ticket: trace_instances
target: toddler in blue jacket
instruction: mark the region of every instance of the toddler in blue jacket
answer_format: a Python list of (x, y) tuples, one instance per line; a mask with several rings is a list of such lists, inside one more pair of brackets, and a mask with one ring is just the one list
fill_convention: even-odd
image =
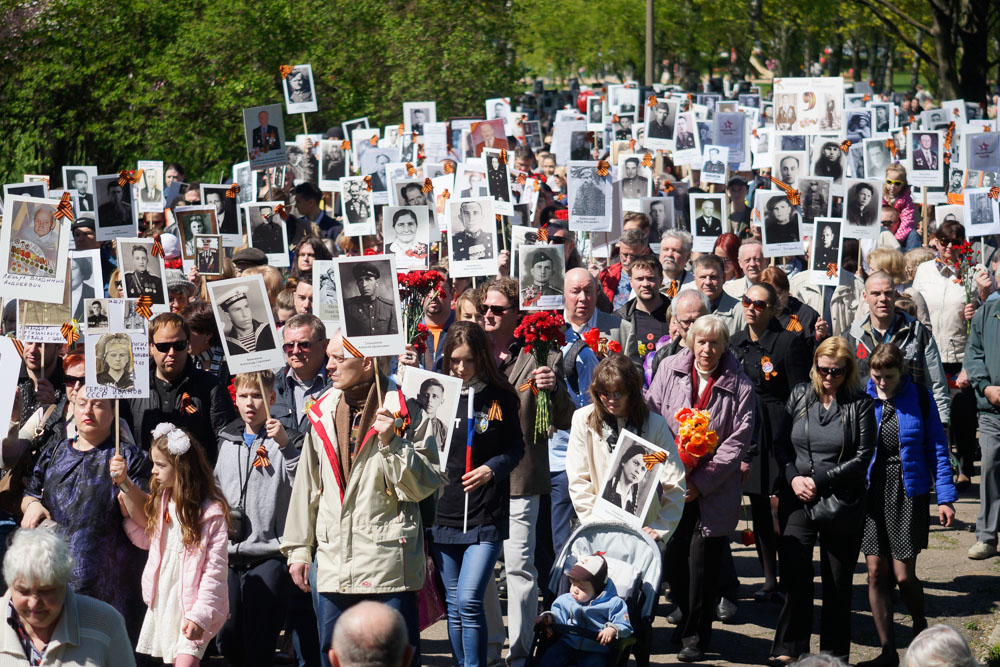
[(594, 554), (580, 559), (569, 572), (570, 592), (559, 596), (555, 601), (551, 610), (540, 615), (536, 620), (536, 625), (563, 624), (597, 632), (597, 641), (569, 634), (565, 635), (544, 654), (541, 663), (542, 667), (553, 667), (574, 662), (581, 667), (596, 667), (604, 665), (607, 659), (608, 645), (617, 638), (624, 638), (633, 634), (625, 601), (618, 596), (614, 583), (607, 578), (607, 563), (602, 555)]

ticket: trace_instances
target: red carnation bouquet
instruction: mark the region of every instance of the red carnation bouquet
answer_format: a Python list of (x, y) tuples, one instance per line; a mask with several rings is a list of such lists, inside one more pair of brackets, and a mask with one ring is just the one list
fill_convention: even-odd
[(681, 461), (687, 469), (692, 469), (697, 466), (701, 458), (715, 451), (718, 444), (718, 437), (715, 431), (708, 428), (711, 418), (709, 412), (685, 407), (675, 413), (674, 418), (679, 426), (675, 440)]
[[(977, 292), (975, 277), (978, 272), (987, 270), (985, 266), (975, 261), (975, 250), (969, 242), (965, 241), (960, 245), (952, 247), (952, 261), (947, 261), (937, 257), (937, 261), (947, 266), (955, 272), (956, 276), (953, 280), (956, 284), (961, 284), (964, 288), (966, 295), (966, 303), (971, 303)], [(966, 321), (968, 335), (971, 325), (971, 321)]]
[[(565, 344), (564, 321), (562, 315), (554, 311), (540, 311), (525, 316), (514, 332), (515, 338), (523, 341), (525, 352), (533, 354), (538, 367), (546, 366), (550, 351), (559, 349)], [(534, 432), (536, 436), (548, 436), (551, 423), (550, 402), (550, 390), (539, 390), (532, 379), (522, 384), (518, 389), (522, 391), (532, 390), (536, 395), (536, 415)]]
[(397, 274), (403, 313), (407, 342), (412, 345), (418, 354), (422, 354), (426, 349), (426, 341), (429, 335), (429, 329), (422, 323), (424, 302), (431, 293), (440, 296), (444, 294), (443, 287), (445, 278), (440, 272), (432, 270), (428, 271), (415, 270), (404, 274)]

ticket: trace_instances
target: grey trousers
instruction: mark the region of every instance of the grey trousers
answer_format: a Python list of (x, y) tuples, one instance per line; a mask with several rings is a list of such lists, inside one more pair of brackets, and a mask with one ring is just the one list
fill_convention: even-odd
[(976, 533), (977, 541), (996, 545), (998, 531), (1000, 531), (1000, 415), (980, 411), (979, 421), (981, 456), (980, 506), (976, 524)]

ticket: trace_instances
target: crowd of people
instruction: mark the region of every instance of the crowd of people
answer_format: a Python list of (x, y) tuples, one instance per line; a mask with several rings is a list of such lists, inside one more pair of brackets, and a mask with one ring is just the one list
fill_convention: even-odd
[[(609, 646), (639, 630), (624, 611), (604, 556), (591, 554), (567, 568), (569, 587), (553, 591), (548, 576), (576, 527), (604, 519), (598, 507), (607, 499), (641, 519), (641, 531), (663, 556), (662, 600), (653, 609), (675, 627), (669, 643), (641, 648), (686, 662), (738, 657), (712, 639), (713, 625), (732, 620), (742, 597), (730, 544), (742, 515), (749, 511), (762, 582), (752, 601), (780, 607), (767, 664), (848, 664), (852, 647), (852, 577), (862, 551), (868, 571), (868, 603), (882, 652), (866, 665), (898, 665), (891, 594), (897, 586), (912, 620), (909, 665), (975, 664), (959, 632), (934, 625), (915, 566), (933, 520), (950, 527), (958, 494), (971, 492), (975, 460), (980, 457), (980, 508), (971, 560), (995, 556), (1000, 517), (1000, 309), (997, 237), (979, 237), (972, 291), (964, 289), (952, 261), (966, 237), (962, 223), (948, 220), (924, 230), (901, 164), (887, 168), (878, 242), (845, 244), (840, 284), (816, 285), (807, 269), (813, 240), (805, 238), (802, 257), (765, 258), (758, 224), (751, 219), (754, 193), (768, 190), (768, 169), (733, 174), (724, 186), (701, 185), (698, 171), (664, 160), (653, 191), (665, 195), (684, 181), (690, 193), (726, 190), (734, 232), (719, 235), (713, 252), (695, 252), (684, 222), (663, 230), (640, 211), (622, 215), (620, 237), (602, 254), (567, 225), (565, 169), (548, 150), (534, 151), (511, 136), (511, 168), (537, 177), (539, 201), (529, 224), (546, 230), (535, 243), (564, 246), (564, 343), (540, 360), (517, 330), (523, 314), (509, 251), (501, 251), (497, 276), (449, 277), (444, 240), (428, 248), (429, 264), (445, 281), (422, 302), (427, 344), (390, 358), (355, 356), (339, 330), (316, 315), (313, 262), (380, 252), (380, 238), (346, 236), (340, 197), (304, 180), (283, 191), (265, 184), (257, 198), (285, 204), (291, 268), (276, 269), (261, 250), (243, 246), (223, 259), (218, 277), (183, 270), (171, 208), (201, 203), (194, 183), (162, 214), (144, 214), (140, 231), (163, 246), (170, 311), (149, 318), (149, 397), (112, 400), (87, 398), (84, 346), (26, 342), (8, 436), (3, 441), (0, 516), (8, 622), (0, 630), (0, 664), (196, 664), (216, 654), (233, 665), (272, 665), (282, 654), (301, 665), (421, 664), (421, 632), (442, 617), (430, 611), (441, 596), (454, 664), (523, 666), (535, 649), (535, 634), (566, 623), (590, 632), (586, 641), (560, 639), (542, 664), (606, 664)], [(285, 365), (231, 374), (225, 347), (236, 340), (218, 328), (207, 290), (212, 280), (262, 275)], [(405, 420), (386, 403), (410, 366), (459, 379), (463, 387), (449, 444), (440, 426), (420, 411)], [(110, 243), (96, 241), (94, 220), (83, 215), (71, 225), (76, 250), (99, 249), (109, 297), (123, 297), (123, 276)], [(715, 442), (702, 457), (680, 456), (678, 412), (704, 411)], [(617, 452), (623, 432), (662, 448), (662, 458), (650, 461), (640, 448)], [(814, 546), (820, 545), (822, 615), (813, 628)], [(642, 506), (641, 473), (655, 468), (654, 491)], [(546, 392), (550, 429), (537, 430), (540, 392)], [(13, 298), (5, 300), (4, 332), (15, 335)], [(182, 167), (168, 165), (168, 179), (185, 180)], [(815, 633), (823, 656), (809, 656)]]

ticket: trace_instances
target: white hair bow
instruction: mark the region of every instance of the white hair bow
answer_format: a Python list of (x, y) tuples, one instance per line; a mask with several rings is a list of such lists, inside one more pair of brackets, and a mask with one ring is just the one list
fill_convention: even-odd
[(182, 455), (190, 449), (191, 443), (190, 439), (182, 430), (171, 423), (164, 422), (157, 425), (152, 432), (154, 439), (166, 436), (167, 440), (167, 448), (170, 453), (178, 456)]

